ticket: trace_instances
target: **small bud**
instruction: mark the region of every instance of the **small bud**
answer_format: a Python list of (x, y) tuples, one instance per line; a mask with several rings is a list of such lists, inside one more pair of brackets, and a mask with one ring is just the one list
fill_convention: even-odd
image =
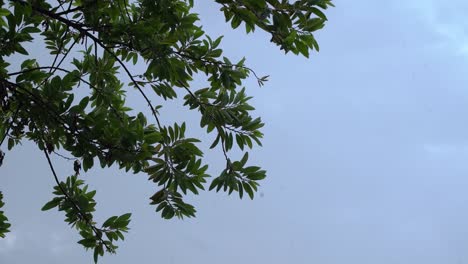
[(74, 161), (74, 170), (76, 175), (79, 175), (79, 171), (81, 170), (81, 163), (78, 159)]

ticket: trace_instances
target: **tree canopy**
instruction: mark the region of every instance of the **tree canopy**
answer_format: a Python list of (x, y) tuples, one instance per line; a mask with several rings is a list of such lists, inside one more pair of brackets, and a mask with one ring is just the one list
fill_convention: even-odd
[[(7, 161), (7, 152), (25, 140), (34, 142), (42, 152), (56, 183), (53, 192), (54, 196), (41, 210), (56, 209), (65, 213), (65, 221), (77, 229), (82, 238), (78, 243), (93, 251), (95, 263), (104, 252), (115, 253), (117, 240), (123, 240), (130, 221), (131, 213), (110, 217), (101, 224), (95, 222), (93, 216), (96, 204), (94, 190), (89, 190), (82, 175), (98, 163), (103, 168), (115, 165), (121, 169), (135, 173), (145, 173), (155, 185), (155, 193), (149, 199), (164, 219), (194, 217), (196, 209), (183, 200), (187, 193), (197, 194), (203, 189), (238, 193), (240, 198), (247, 196), (252, 198), (266, 172), (258, 166), (248, 164), (248, 150), (261, 143), (263, 123), (259, 117), (252, 116), (253, 107), (242, 82), (252, 74), (260, 86), (268, 79), (258, 75), (245, 64), (245, 59), (235, 62), (222, 55), (222, 37), (211, 37), (203, 31), (198, 15), (192, 12), (194, 0), (60, 0), (56, 1), (34, 0), (0, 0), (0, 166)], [(272, 42), (282, 50), (307, 57), (312, 50), (318, 51), (319, 47), (313, 33), (324, 26), (327, 19), (323, 11), (333, 4), (330, 0), (215, 0), (232, 28), (244, 27), (247, 33), (262, 30), (270, 34)], [(186, 108), (199, 113), (201, 127), (216, 135), (210, 148), (220, 147), (227, 163), (223, 170), (213, 175), (208, 175), (208, 166), (199, 147), (199, 139), (184, 136), (191, 129), (184, 123), (175, 123), (159, 114), (160, 105), (149, 100), (154, 94), (161, 100), (167, 101), (182, 97)], [(74, 160), (74, 174), (66, 177), (54, 169), (51, 154)], [(126, 100), (126, 93), (139, 93), (152, 114), (147, 116), (130, 108)], [(10, 227), (7, 216), (0, 210), (0, 237), (4, 237)], [(195, 76), (203, 76), (209, 84), (206, 88), (195, 89), (190, 85)], [(228, 152), (236, 146), (245, 153), (240, 160), (232, 160)], [(40, 49), (47, 51), (51, 59), (42, 64), (38, 58)], [(85, 90), (85, 95), (76, 92), (78, 87)], [(0, 191), (0, 209), (3, 205), (3, 196)]]

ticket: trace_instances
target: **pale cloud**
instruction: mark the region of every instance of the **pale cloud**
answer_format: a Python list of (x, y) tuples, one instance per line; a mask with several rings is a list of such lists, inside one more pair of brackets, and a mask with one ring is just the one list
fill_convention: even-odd
[(427, 153), (434, 155), (467, 155), (468, 153), (468, 144), (425, 144), (424, 143), (423, 148)]
[(0, 240), (0, 254), (5, 253), (7, 253), (14, 249), (17, 243), (17, 237), (16, 233), (12, 232), (8, 233), (7, 233), (5, 238), (1, 239)]
[(410, 8), (413, 13), (418, 17), (441, 38), (441, 42), (435, 44), (436, 48), (446, 49), (450, 49), (461, 55), (468, 55), (468, 20), (465, 15), (464, 11), (468, 9), (468, 3), (465, 1), (449, 1), (451, 2), (432, 0), (426, 0), (422, 1), (405, 1), (403, 5), (405, 5)]
[(65, 253), (70, 247), (71, 242), (69, 238), (64, 234), (57, 232), (52, 232), (48, 235), (22, 230), (21, 233), (17, 231), (14, 231), (7, 233), (5, 238), (0, 238), (0, 256), (3, 254), (11, 254), (12, 251), (22, 250), (26, 247), (38, 248), (42, 248), (47, 250), (53, 255), (60, 255)]
[(51, 253), (55, 255), (59, 255), (63, 253), (66, 249), (67, 245), (66, 247), (68, 241), (65, 241), (64, 236), (60, 234), (53, 232), (55, 233), (50, 234), (49, 240), (50, 242), (50, 249)]

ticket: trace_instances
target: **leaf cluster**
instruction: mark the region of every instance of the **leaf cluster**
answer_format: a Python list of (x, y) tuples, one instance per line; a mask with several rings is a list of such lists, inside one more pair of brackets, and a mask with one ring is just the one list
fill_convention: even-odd
[[(8, 221), (8, 218), (4, 215), (4, 211), (1, 211), (0, 209), (0, 237), (4, 239), (6, 232), (7, 234), (10, 230), (9, 229), (11, 225)], [(1, 209), (4, 205), (2, 192), (0, 192), (0, 207)]]
[(309, 58), (309, 51), (314, 49), (319, 51), (319, 46), (313, 34), (316, 31), (324, 27), (327, 18), (323, 11), (333, 5), (331, 0), (302, 0), (298, 1), (278, 0), (215, 0), (222, 5), (221, 11), (223, 11), (227, 22), (230, 21), (232, 28), (238, 28), (243, 22), (247, 33), (254, 31), (257, 26), (271, 35), (271, 41), (287, 52), (291, 51), (295, 54), (301, 54)]
[[(222, 36), (209, 36), (200, 25), (198, 14), (192, 12), (193, 0), (122, 0), (108, 1), (68, 0), (53, 1), (39, 0), (0, 0), (0, 148), (5, 140), (8, 150), (26, 140), (33, 141), (46, 157), (57, 185), (54, 189), (54, 198), (44, 206), (43, 211), (56, 207), (65, 214), (65, 221), (78, 229), (82, 239), (78, 242), (88, 249), (93, 249), (95, 261), (107, 251), (113, 253), (116, 248), (115, 241), (124, 238), (123, 233), (127, 232), (130, 214), (110, 218), (99, 228), (92, 219), (96, 204), (94, 199), (95, 191), (88, 191), (84, 177), (77, 178), (82, 167), (84, 173), (99, 164), (103, 168), (115, 165), (122, 170), (145, 174), (155, 186), (155, 191), (149, 200), (164, 219), (195, 217), (195, 207), (185, 202), (185, 196), (191, 194), (197, 195), (209, 185), (209, 190), (237, 192), (242, 199), (245, 192), (251, 199), (267, 173), (258, 166), (248, 164), (248, 149), (261, 144), (263, 123), (260, 117), (256, 117), (244, 84), (245, 79), (253, 76), (261, 87), (268, 80), (268, 76), (260, 76), (245, 64), (245, 59), (235, 62), (223, 55)], [(271, 34), (271, 41), (287, 52), (309, 56), (309, 51), (319, 49), (313, 33), (324, 26), (326, 18), (322, 11), (332, 5), (330, 0), (216, 0), (233, 29), (244, 23), (248, 33), (258, 28)], [(209, 170), (200, 147), (201, 140), (187, 136), (191, 131), (184, 122), (176, 123), (158, 113), (162, 103), (175, 103), (180, 96), (186, 109), (199, 112), (199, 126), (215, 134), (211, 148), (220, 147), (227, 165), (218, 173)], [(69, 160), (75, 160), (74, 175), (61, 182), (48, 155), (54, 154)], [(132, 109), (127, 102), (128, 93), (136, 93), (151, 112), (150, 116)], [(35, 48), (47, 49), (50, 60), (40, 64)], [(9, 230), (6, 217), (0, 211), (0, 236)], [(195, 77), (207, 79), (208, 87), (194, 88), (192, 82)], [(244, 154), (241, 160), (233, 162), (230, 153), (237, 146)], [(0, 150), (0, 167), (4, 157), (4, 151)], [(25, 44), (34, 41), (34, 46)]]
[(94, 252), (94, 261), (97, 262), (99, 256), (103, 256), (105, 250), (110, 253), (114, 253), (117, 248), (114, 242), (118, 240), (124, 240), (124, 233), (129, 230), (128, 226), (130, 222), (131, 213), (129, 213), (119, 216), (112, 216), (105, 221), (99, 229), (93, 219), (93, 214), (96, 204), (94, 198), (96, 191), (88, 191), (88, 185), (84, 185), (84, 181), (79, 179), (77, 175), (67, 177), (66, 182), (60, 182), (54, 189), (54, 198), (42, 207), (42, 211), (46, 211), (57, 207), (59, 211), (64, 211), (66, 216), (65, 222), (78, 230), (82, 238), (78, 243), (82, 245), (87, 249), (92, 249)]

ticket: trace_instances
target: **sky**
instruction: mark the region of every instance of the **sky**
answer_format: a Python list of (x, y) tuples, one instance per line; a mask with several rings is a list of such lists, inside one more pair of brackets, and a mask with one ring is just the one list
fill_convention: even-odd
[[(212, 36), (225, 35), (222, 46), (228, 56), (235, 59), (247, 57), (247, 64), (261, 75), (271, 75), (266, 87), (258, 88), (253, 79), (246, 82), (258, 115), (266, 121), (264, 147), (250, 152), (251, 162), (268, 169), (268, 178), (261, 183), (261, 189), (253, 201), (223, 194), (206, 192), (188, 198), (199, 210), (195, 219), (164, 221), (147, 202), (156, 189), (143, 175), (132, 175), (114, 169), (89, 171), (85, 176), (91, 188), (97, 189), (97, 220), (132, 211), (131, 229), (115, 255), (104, 257), (99, 263), (217, 263), (376, 264), (468, 264), (468, 125), (468, 21), (466, 17), (468, 2), (461, 0), (446, 1), (426, 0), (352, 1), (334, 0), (336, 7), (326, 11), (329, 21), (326, 27), (316, 35), (321, 47), (320, 53), (315, 53), (308, 59), (284, 53), (271, 43), (268, 36), (260, 32), (246, 35), (244, 30), (233, 30), (226, 24), (218, 6), (210, 1), (195, 1), (205, 29)], [(0, 263), (92, 263), (92, 252), (86, 252), (76, 242), (80, 237), (63, 222), (63, 215), (57, 211), (41, 212), (39, 208), (52, 197), (53, 180), (43, 157), (29, 142), (8, 153), (0, 170), (0, 185), (5, 197), (5, 211), (12, 224), (12, 232), (0, 241)], [(195, 115), (187, 115), (181, 106), (174, 105), (167, 108), (161, 117), (168, 123), (185, 119), (196, 124)], [(222, 154), (216, 152), (205, 155), (213, 173), (224, 166)], [(57, 158), (53, 160), (59, 172), (72, 174), (72, 164)], [(202, 130), (193, 129), (192, 136), (203, 136)]]

